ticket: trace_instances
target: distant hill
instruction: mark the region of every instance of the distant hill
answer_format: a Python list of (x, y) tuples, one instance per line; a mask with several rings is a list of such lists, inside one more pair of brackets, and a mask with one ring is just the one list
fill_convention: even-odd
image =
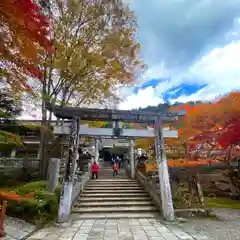
[(170, 107), (178, 106), (184, 104), (188, 104), (192, 106), (193, 106), (197, 104), (207, 103), (204, 101), (188, 101), (190, 102), (183, 103), (177, 102), (173, 104), (168, 103), (168, 102), (161, 104), (160, 104), (156, 106), (149, 106), (145, 108), (138, 108), (137, 110), (143, 111), (154, 112), (167, 112)]

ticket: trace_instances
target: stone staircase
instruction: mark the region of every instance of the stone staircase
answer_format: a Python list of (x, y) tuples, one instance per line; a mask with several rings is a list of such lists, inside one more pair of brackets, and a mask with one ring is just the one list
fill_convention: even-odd
[(132, 180), (128, 178), (124, 169), (120, 169), (119, 176), (115, 177), (111, 176), (113, 172), (112, 167), (109, 163), (104, 163), (100, 168), (99, 176), (99, 180), (90, 180), (85, 187), (83, 193), (79, 197), (73, 208), (72, 213), (73, 218), (81, 219), (112, 218), (130, 218), (128, 217), (143, 218), (156, 217), (159, 212), (158, 208), (152, 203), (152, 200), (137, 180)]

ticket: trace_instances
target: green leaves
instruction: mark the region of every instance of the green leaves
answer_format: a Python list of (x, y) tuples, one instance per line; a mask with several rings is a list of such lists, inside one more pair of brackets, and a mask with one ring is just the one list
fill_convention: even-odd
[(13, 133), (5, 131), (0, 130), (0, 142), (3, 143), (11, 144), (20, 145), (18, 146), (22, 145), (21, 137)]

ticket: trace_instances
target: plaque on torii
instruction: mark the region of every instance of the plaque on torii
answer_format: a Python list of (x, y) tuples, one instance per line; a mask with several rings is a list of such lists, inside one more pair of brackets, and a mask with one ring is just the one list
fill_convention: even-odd
[[(139, 111), (135, 110), (129, 111), (124, 110), (108, 109), (81, 108), (71, 107), (64, 107), (49, 105), (46, 108), (53, 113), (58, 118), (71, 120), (71, 124), (63, 127), (69, 129), (65, 131), (69, 136), (69, 150), (66, 165), (60, 202), (59, 213), (58, 219), (60, 222), (67, 221), (69, 217), (71, 209), (71, 199), (76, 163), (78, 149), (79, 133), (81, 136), (80, 120), (101, 121), (114, 122), (114, 126), (113, 130), (110, 134), (110, 136), (121, 137), (155, 137), (156, 158), (159, 168), (158, 167), (160, 187), (162, 208), (163, 217), (167, 220), (172, 221), (174, 220), (174, 213), (170, 183), (166, 156), (164, 152), (164, 144), (163, 139), (164, 135), (163, 128), (163, 122), (169, 122), (176, 121), (179, 116), (184, 116), (185, 112), (173, 112), (162, 113)], [(146, 123), (146, 124), (154, 124), (154, 129), (147, 133), (141, 134), (136, 133), (141, 130), (135, 130), (134, 134), (127, 131), (133, 129), (121, 129), (120, 122)], [(65, 130), (58, 129), (59, 134), (64, 134)], [(91, 133), (92, 135), (97, 134), (97, 131)], [(90, 128), (85, 133), (86, 136), (91, 128)]]

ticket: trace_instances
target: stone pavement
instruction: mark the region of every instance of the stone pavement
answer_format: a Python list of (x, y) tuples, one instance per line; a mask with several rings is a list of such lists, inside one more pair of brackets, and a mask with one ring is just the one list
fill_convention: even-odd
[(26, 222), (22, 220), (6, 216), (4, 222), (4, 228), (6, 235), (4, 238), (4, 240), (18, 240), (22, 239), (30, 234), (36, 229), (36, 226), (32, 224)]
[(103, 220), (105, 219), (87, 220), (79, 220), (73, 221), (67, 225), (62, 225), (49, 227), (38, 231), (28, 238), (28, 240), (38, 240), (42, 239), (47, 240), (207, 240), (208, 238), (204, 236), (197, 235), (191, 236), (185, 232), (175, 223), (165, 224), (159, 220), (153, 218), (149, 219), (145, 218), (146, 219), (123, 219), (117, 220), (113, 219)]

